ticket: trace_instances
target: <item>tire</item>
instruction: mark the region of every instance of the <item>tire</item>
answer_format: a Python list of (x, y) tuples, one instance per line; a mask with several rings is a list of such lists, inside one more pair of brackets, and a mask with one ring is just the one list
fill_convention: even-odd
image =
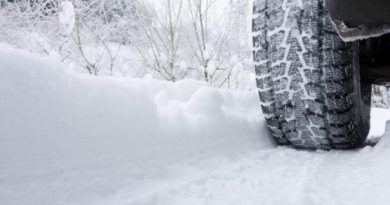
[(253, 36), (253, 56), (255, 65), (256, 79), (262, 110), (271, 133), (277, 143), (284, 145), (291, 145), (298, 148), (315, 149), (342, 149), (355, 148), (364, 142), (369, 132), (371, 91), (371, 84), (360, 79), (358, 43), (346, 43), (341, 40), (334, 27), (325, 6), (324, 0), (255, 0), (253, 8), (254, 17), (252, 26)]

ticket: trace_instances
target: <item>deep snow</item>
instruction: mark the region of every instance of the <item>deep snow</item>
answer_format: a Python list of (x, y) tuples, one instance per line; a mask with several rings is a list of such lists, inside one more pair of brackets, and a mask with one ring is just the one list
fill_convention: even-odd
[[(214, 89), (201, 82), (189, 80), (173, 83), (142, 79), (130, 79), (102, 77), (91, 77), (74, 73), (56, 61), (55, 57), (40, 57), (0, 44), (0, 201), (1, 205), (113, 204), (117, 205), (142, 204), (193, 205), (216, 204), (220, 205), (235, 204), (389, 204), (390, 197), (390, 129), (375, 148), (367, 147), (352, 151), (300, 151), (285, 147), (276, 147), (270, 140), (261, 115), (256, 92)], [(378, 137), (384, 133), (385, 120), (390, 119), (390, 110), (373, 109), (371, 136)]]

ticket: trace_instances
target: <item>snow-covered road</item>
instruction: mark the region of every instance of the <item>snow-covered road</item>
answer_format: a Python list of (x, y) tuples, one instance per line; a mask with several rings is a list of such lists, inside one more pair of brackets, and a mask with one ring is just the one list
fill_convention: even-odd
[[(390, 204), (390, 129), (377, 146), (351, 151), (300, 151), (285, 147), (276, 147), (269, 138), (260, 111), (256, 92), (233, 91), (213, 89), (200, 82), (187, 80), (172, 84), (150, 80), (126, 80), (118, 78), (94, 78), (70, 72), (53, 58), (36, 57), (0, 44), (0, 205), (132, 205), (145, 204), (180, 205), (273, 204), (277, 205), (292, 204)], [(386, 120), (390, 119), (390, 110), (372, 109), (372, 136), (377, 137), (383, 135)]]

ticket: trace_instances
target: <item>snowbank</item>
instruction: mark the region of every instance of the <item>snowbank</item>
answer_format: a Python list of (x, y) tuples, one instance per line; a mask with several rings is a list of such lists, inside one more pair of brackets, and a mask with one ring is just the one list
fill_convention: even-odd
[[(73, 198), (72, 193), (76, 194), (74, 200), (81, 202), (78, 197), (90, 199), (102, 182), (92, 176), (85, 176), (83, 171), (76, 172), (71, 176), (63, 175), (61, 167), (74, 166), (73, 162), (79, 163), (83, 167), (103, 172), (112, 179), (104, 182), (113, 189), (126, 185), (135, 189), (142, 181), (151, 179), (156, 176), (172, 173), (164, 170), (171, 169), (170, 163), (189, 163), (218, 156), (229, 157), (236, 157), (243, 153), (270, 146), (257, 100), (256, 92), (238, 92), (214, 89), (201, 82), (189, 80), (173, 83), (162, 82), (153, 80), (94, 77), (74, 73), (56, 61), (55, 57), (49, 58), (34, 56), (26, 52), (13, 49), (6, 45), (0, 45), (0, 204), (72, 204), (62, 197)], [(58, 177), (62, 184), (46, 182)], [(113, 175), (123, 169), (128, 171), (121, 174)]]
[[(356, 152), (307, 152), (273, 146), (269, 138), (261, 115), (256, 92), (231, 91), (212, 88), (201, 82), (188, 80), (175, 83), (170, 83), (144, 79), (129, 79), (87, 76), (74, 73), (59, 63), (54, 57), (48, 58), (39, 57), (0, 44), (0, 204), (4, 205), (117, 204), (243, 204), (341, 204), (385, 204), (390, 201), (390, 161), (389, 134), (376, 148), (365, 148)], [(390, 118), (390, 111), (383, 110), (373, 110), (373, 136), (380, 136), (384, 131), (384, 122)]]
[(242, 149), (267, 140), (260, 140), (258, 133), (264, 132), (261, 118), (258, 107), (256, 94), (252, 92), (235, 92), (213, 89), (200, 82), (188, 80), (173, 84), (151, 80), (127, 80), (119, 78), (92, 77), (76, 74), (69, 71), (53, 59), (36, 57), (24, 52), (2, 46), (0, 53), (0, 133), (1, 139), (0, 156), (8, 158), (52, 156), (95, 150), (139, 148), (147, 149), (165, 144), (171, 149), (178, 147), (170, 144), (177, 143), (185, 150), (195, 144), (206, 148), (216, 141), (237, 141), (236, 147)]

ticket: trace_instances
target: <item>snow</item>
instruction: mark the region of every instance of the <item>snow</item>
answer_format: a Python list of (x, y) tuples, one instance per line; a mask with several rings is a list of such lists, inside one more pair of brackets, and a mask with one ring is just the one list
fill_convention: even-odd
[[(39, 57), (0, 43), (0, 204), (5, 205), (89, 205), (165, 204), (170, 205), (233, 204), (387, 204), (390, 200), (390, 130), (386, 131), (382, 140), (374, 147), (366, 147), (352, 151), (302, 151), (284, 147), (276, 147), (269, 138), (259, 106), (257, 94), (253, 91), (232, 91), (212, 88), (199, 81), (188, 80), (170, 83), (146, 79), (127, 79), (111, 77), (92, 77), (76, 73), (59, 62), (56, 56)], [(390, 117), (390, 110), (373, 109), (371, 136), (377, 137), (385, 132), (385, 123)]]
[(374, 108), (371, 112), (371, 127), (369, 135), (371, 138), (375, 138), (383, 136), (385, 132), (385, 126), (386, 121), (390, 119), (390, 111), (389, 109)]
[(61, 9), (59, 13), (59, 21), (62, 25), (66, 34), (69, 35), (72, 31), (75, 24), (75, 14), (74, 7), (71, 1), (64, 1), (62, 2), (61, 3)]

